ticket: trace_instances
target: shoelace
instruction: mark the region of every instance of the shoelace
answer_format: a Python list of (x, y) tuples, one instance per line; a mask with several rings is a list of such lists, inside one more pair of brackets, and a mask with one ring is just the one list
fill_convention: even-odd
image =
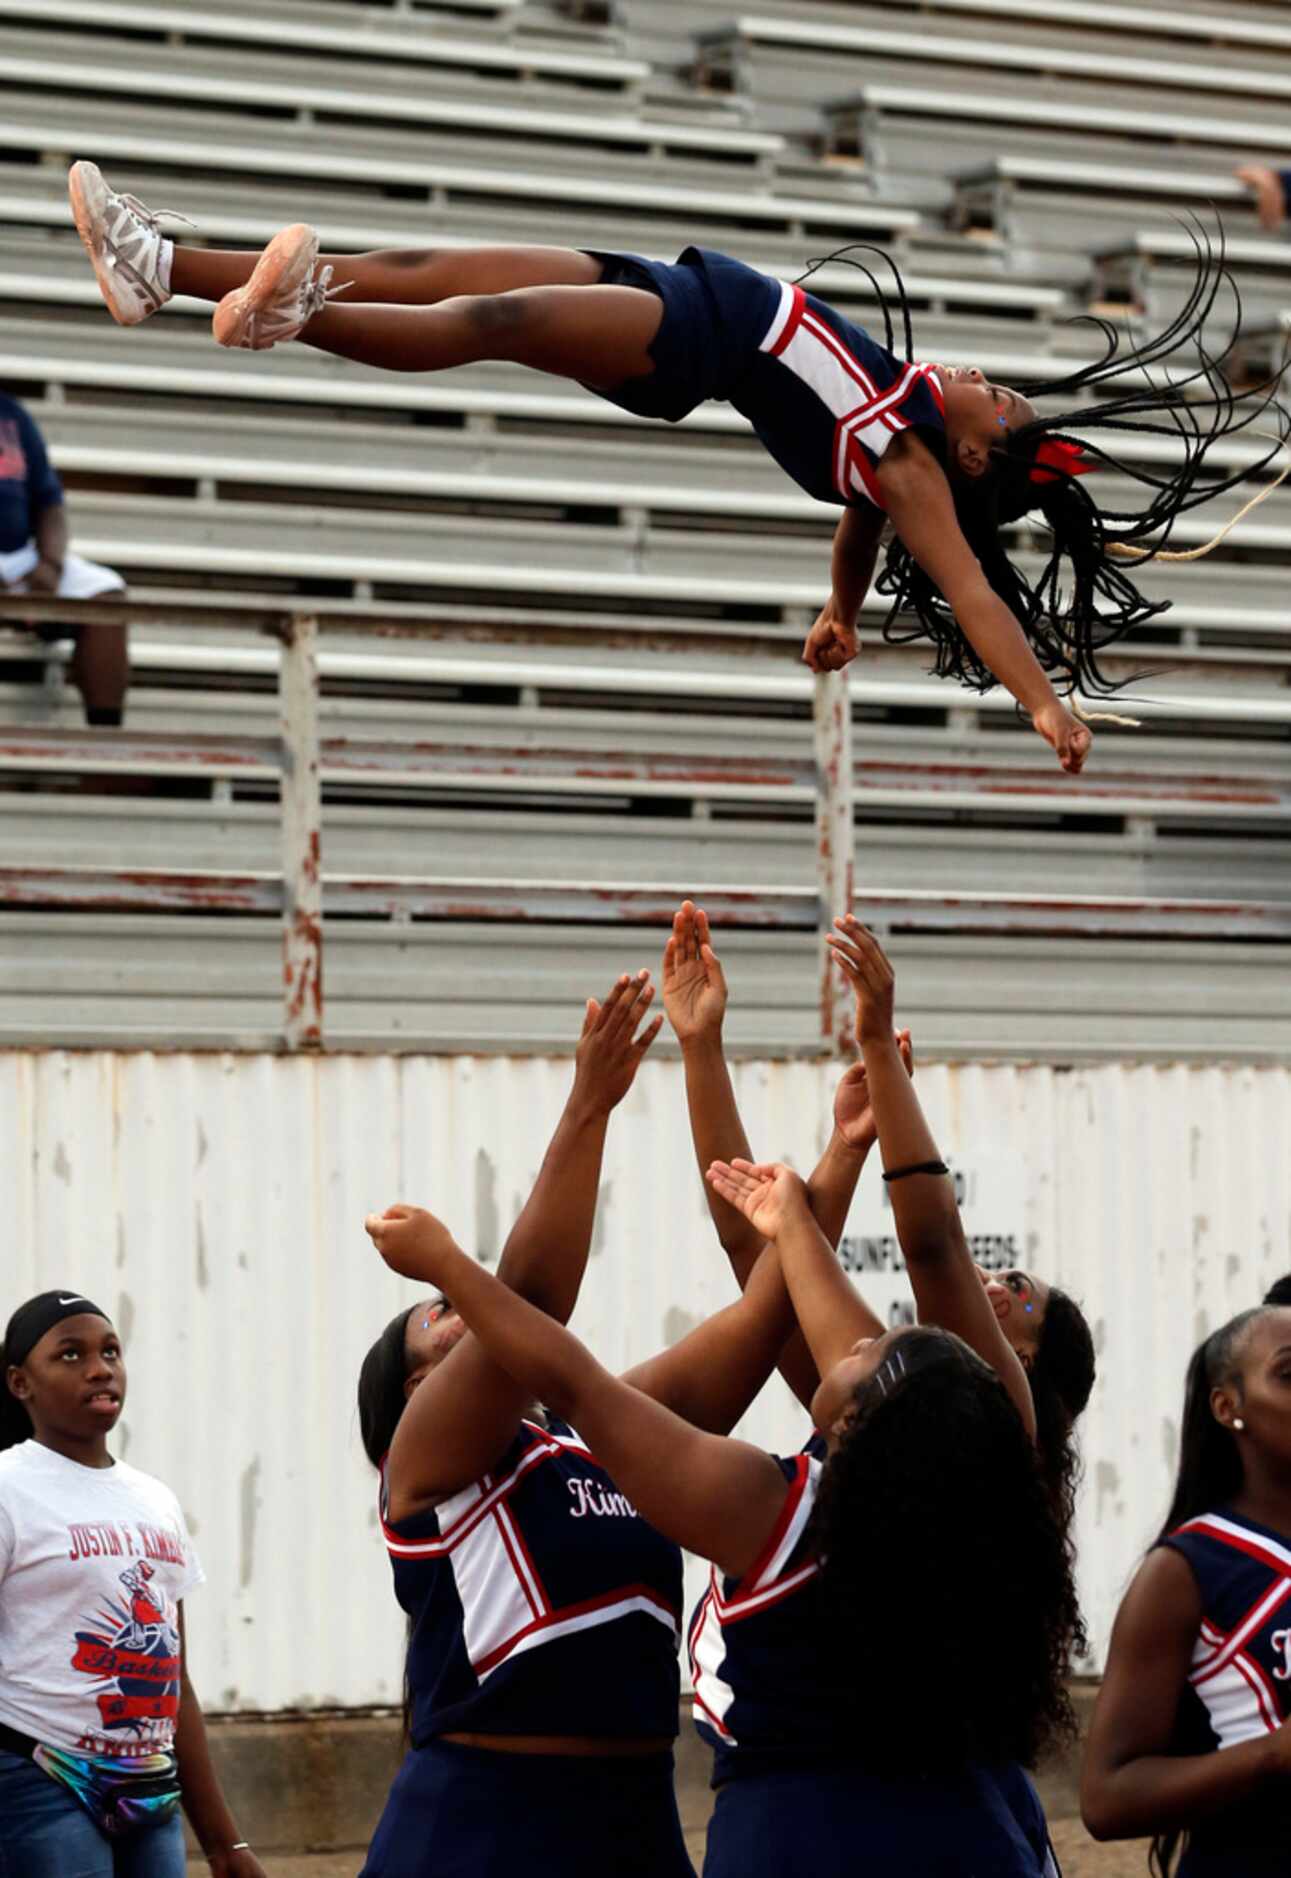
[(305, 287), (303, 297), (303, 309), (309, 318), (320, 311), (328, 302), (353, 285), (353, 281), (346, 281), (333, 284), (334, 267), (330, 263), (317, 271)]
[(179, 212), (166, 210), (152, 211), (137, 197), (129, 193), (117, 193), (116, 200), (119, 204), (123, 205), (153, 234), (160, 234), (159, 222), (163, 219), (181, 223), (196, 230), (197, 224)]

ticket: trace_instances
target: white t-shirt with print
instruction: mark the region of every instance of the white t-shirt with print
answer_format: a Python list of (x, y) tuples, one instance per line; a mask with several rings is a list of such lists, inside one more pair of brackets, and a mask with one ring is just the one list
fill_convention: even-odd
[(103, 1470), (82, 1465), (30, 1440), (0, 1453), (0, 1722), (46, 1745), (97, 1755), (122, 1756), (166, 1751), (172, 1744), (179, 1703), (181, 1666), (177, 1605), (204, 1577), (176, 1497), (163, 1483), (120, 1461)]

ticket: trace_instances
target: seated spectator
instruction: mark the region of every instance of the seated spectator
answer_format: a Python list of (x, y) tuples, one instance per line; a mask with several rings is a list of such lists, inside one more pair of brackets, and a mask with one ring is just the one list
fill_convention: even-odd
[[(13, 398), (0, 394), (0, 591), (85, 599), (124, 591), (125, 583), (117, 572), (69, 552), (67, 519), (61, 482), (50, 463), (43, 438), (29, 413)], [(32, 628), (46, 642), (70, 638), (76, 642), (69, 670), (83, 700), (86, 720), (90, 725), (121, 725), (128, 680), (127, 628), (124, 623), (79, 627), (43, 620)]]
[(1263, 1300), (1263, 1306), (1283, 1307), (1291, 1305), (1291, 1274), (1286, 1274), (1278, 1279), (1270, 1288)]
[(1281, 228), (1286, 216), (1291, 183), (1291, 170), (1279, 171), (1264, 165), (1249, 165), (1236, 168), (1235, 174), (1252, 192), (1261, 224), (1267, 230), (1274, 233)]

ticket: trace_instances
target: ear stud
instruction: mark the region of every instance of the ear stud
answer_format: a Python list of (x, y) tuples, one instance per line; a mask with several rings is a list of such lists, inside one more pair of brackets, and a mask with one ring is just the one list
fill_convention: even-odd
[(1245, 1428), (1245, 1420), (1239, 1417), (1234, 1419), (1232, 1426), (1236, 1432), (1244, 1432)]

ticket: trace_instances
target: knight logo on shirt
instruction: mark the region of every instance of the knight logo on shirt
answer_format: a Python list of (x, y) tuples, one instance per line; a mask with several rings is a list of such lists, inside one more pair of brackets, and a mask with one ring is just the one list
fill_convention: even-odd
[(163, 1597), (152, 1590), (155, 1568), (146, 1560), (137, 1560), (118, 1576), (123, 1595), (110, 1599), (94, 1621), (96, 1628), (77, 1631), (72, 1668), (109, 1685), (96, 1696), (104, 1730), (129, 1730), (140, 1736), (150, 1733), (150, 1723), (173, 1723), (178, 1716), (181, 1667), (179, 1636)]

